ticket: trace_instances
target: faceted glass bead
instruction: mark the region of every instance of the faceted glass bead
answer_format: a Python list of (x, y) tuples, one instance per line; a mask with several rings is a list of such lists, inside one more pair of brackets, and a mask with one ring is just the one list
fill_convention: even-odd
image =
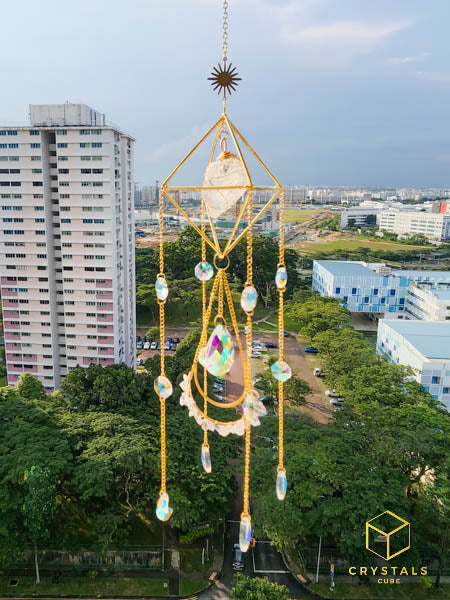
[(196, 265), (194, 272), (196, 277), (202, 282), (210, 280), (214, 276), (214, 271), (213, 267), (210, 263), (206, 262), (201, 262)]
[(276, 273), (275, 280), (276, 286), (278, 289), (282, 289), (286, 288), (288, 278), (288, 274), (286, 268), (284, 267), (279, 267)]
[(257, 302), (257, 294), (256, 289), (252, 286), (248, 286), (244, 288), (244, 289), (241, 295), (241, 301), (240, 299), (241, 306), (244, 311), (248, 313), (252, 312), (256, 306)]
[(284, 500), (286, 494), (287, 488), (287, 481), (286, 472), (284, 468), (278, 470), (277, 474), (276, 485), (276, 491), (277, 497), (280, 501)]
[(264, 405), (259, 398), (256, 390), (252, 390), (244, 397), (243, 409), (244, 415), (252, 426), (256, 426), (260, 425), (259, 417), (263, 417), (268, 413)]
[(164, 399), (172, 395), (173, 391), (172, 385), (169, 379), (162, 375), (160, 375), (155, 379), (154, 384), (154, 388), (158, 396)]
[(241, 516), (240, 525), (239, 538), (239, 542), (240, 548), (242, 552), (246, 552), (249, 547), (252, 535), (251, 520), (250, 516)]
[(167, 283), (164, 277), (157, 277), (155, 285), (156, 295), (159, 300), (163, 301), (167, 299), (168, 295), (168, 288)]
[(277, 361), (271, 366), (272, 376), (279, 381), (284, 382), (291, 378), (292, 374), (290, 366), (284, 361)]
[(222, 324), (218, 324), (213, 331), (207, 343), (203, 360), (203, 364), (210, 373), (215, 376), (224, 376), (230, 369), (233, 363), (234, 357), (234, 349), (232, 339), (227, 329)]
[(167, 521), (172, 516), (173, 510), (169, 505), (169, 495), (165, 492), (160, 495), (160, 496), (157, 502), (156, 513), (157, 518), (162, 521)]
[(202, 446), (201, 455), (201, 461), (204, 469), (206, 473), (211, 473), (212, 468), (210, 454), (210, 450), (208, 445), (203, 444)]

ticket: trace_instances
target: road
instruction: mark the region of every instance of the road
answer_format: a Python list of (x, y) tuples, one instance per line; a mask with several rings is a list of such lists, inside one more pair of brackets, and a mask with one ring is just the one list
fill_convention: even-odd
[[(292, 598), (299, 599), (315, 598), (304, 586), (299, 583), (287, 569), (280, 554), (276, 550), (267, 540), (258, 541), (254, 550), (249, 550), (244, 556), (244, 575), (251, 577), (265, 577), (274, 582), (286, 585)], [(199, 600), (229, 600), (231, 596), (231, 590), (236, 572), (232, 569), (233, 557), (233, 544), (238, 543), (239, 533), (239, 525), (237, 521), (232, 520), (226, 522), (224, 564), (220, 581), (216, 582), (214, 586), (198, 595)]]

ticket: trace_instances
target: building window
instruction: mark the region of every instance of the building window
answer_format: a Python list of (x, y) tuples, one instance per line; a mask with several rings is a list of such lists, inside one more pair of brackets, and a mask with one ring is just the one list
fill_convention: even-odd
[(335, 293), (338, 294), (340, 294), (341, 289), (340, 287), (336, 287), (335, 289)]
[(449, 394), (449, 390), (450, 388), (448, 387), (443, 387), (443, 394)]
[(57, 146), (57, 148), (67, 148), (68, 146), (68, 144), (66, 143), (58, 143)]
[(390, 295), (393, 296), (396, 294), (396, 290), (395, 289), (391, 289), (390, 291)]
[(357, 293), (357, 288), (352, 288), (352, 295), (356, 295)]
[(440, 376), (432, 376), (432, 384), (439, 384), (440, 382)]
[(399, 299), (399, 303), (400, 305), (404, 305), (405, 304), (405, 300), (406, 299), (403, 298)]
[(30, 135), (40, 135), (40, 131), (35, 130), (31, 130), (29, 131)]
[(384, 298), (383, 296), (380, 300), (381, 305), (382, 304), (385, 304), (386, 300), (385, 296)]
[(32, 143), (31, 142), (30, 147), (35, 149), (37, 148), (40, 148), (41, 146), (41, 144), (39, 143)]
[(373, 290), (373, 295), (378, 295), (378, 289), (376, 288), (374, 289)]
[(67, 134), (67, 130), (57, 130), (56, 133), (58, 135), (65, 135)]

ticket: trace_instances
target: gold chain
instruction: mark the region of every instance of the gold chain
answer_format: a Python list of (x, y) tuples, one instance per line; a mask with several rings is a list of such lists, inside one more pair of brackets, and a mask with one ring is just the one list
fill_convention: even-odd
[(249, 516), (249, 490), (250, 468), (250, 462), (251, 440), (251, 425), (248, 424), (245, 433), (245, 456), (244, 477), (243, 500), (243, 507), (242, 516)]
[(223, 59), (224, 67), (227, 60), (228, 38), (228, 4), (227, 0), (224, 0), (223, 5)]
[(166, 408), (165, 399), (160, 398), (161, 425), (161, 489), (161, 493), (166, 492)]
[[(284, 468), (284, 386), (282, 381), (278, 381), (278, 398), (279, 428), (279, 451), (278, 470)], [(278, 333), (279, 345), (279, 361), (284, 360), (284, 296), (285, 288), (278, 289), (279, 295), (279, 329)], [(279, 262), (278, 267), (285, 267), (284, 246), (284, 189), (280, 195), (280, 223), (279, 246)]]
[[(201, 242), (201, 261), (206, 263), (206, 245), (204, 237), (206, 235), (205, 212), (205, 204), (202, 198), (201, 205), (201, 229), (202, 233)], [(208, 393), (208, 373), (206, 368), (204, 366), (203, 389), (205, 395), (203, 412), (207, 417), (208, 407), (207, 397)], [(205, 321), (207, 311), (206, 300), (206, 282), (202, 281), (201, 287), (202, 291), (202, 321)], [(202, 346), (204, 346), (206, 342), (207, 329), (203, 326), (202, 331)], [(209, 446), (207, 429), (205, 430), (203, 444)]]
[[(161, 493), (166, 492), (166, 408), (165, 399), (160, 396), (160, 415), (161, 437)], [(161, 188), (159, 198), (159, 216), (160, 238), (159, 248), (160, 252), (159, 263), (160, 271), (159, 275), (164, 277), (164, 194)], [(158, 300), (159, 308), (160, 325), (161, 365), (161, 375), (165, 376), (165, 301)]]
[[(252, 206), (252, 199), (253, 191), (249, 189), (248, 194), (247, 217), (249, 228), (247, 235), (247, 274), (245, 286), (250, 286), (254, 283), (252, 279), (253, 273), (253, 246), (252, 229), (250, 225), (252, 218), (253, 211)], [(246, 343), (247, 365), (245, 381), (245, 390), (249, 391), (251, 387), (251, 361), (252, 339), (252, 322), (253, 310), (251, 313), (247, 313), (246, 324), (247, 329), (246, 332)]]

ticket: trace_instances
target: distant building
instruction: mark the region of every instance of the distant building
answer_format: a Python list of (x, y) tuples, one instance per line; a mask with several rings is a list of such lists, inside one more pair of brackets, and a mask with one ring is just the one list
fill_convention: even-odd
[(422, 235), (429, 239), (440, 240), (450, 239), (450, 214), (440, 214), (411, 211), (400, 211), (396, 209), (390, 209), (392, 210), (382, 211), (379, 216), (379, 231), (386, 231), (400, 235)]
[(313, 262), (313, 271), (312, 286), (320, 295), (339, 299), (350, 312), (372, 313), (375, 317), (381, 317), (388, 312), (391, 317), (405, 318), (406, 300), (411, 282), (422, 283), (429, 285), (441, 283), (450, 283), (450, 271), (424, 271), (391, 269), (382, 263), (367, 263), (360, 261), (317, 261)]
[(383, 209), (382, 205), (378, 204), (378, 207), (369, 206), (371, 207), (365, 207), (357, 206), (346, 209), (341, 214), (341, 220), (340, 225), (342, 229), (349, 226), (362, 227), (372, 227), (377, 225), (378, 216)]
[(384, 319), (379, 322), (377, 341), (377, 352), (385, 354), (392, 363), (413, 367), (416, 379), (435, 399), (441, 401), (449, 411), (450, 409), (450, 321), (403, 321)]

